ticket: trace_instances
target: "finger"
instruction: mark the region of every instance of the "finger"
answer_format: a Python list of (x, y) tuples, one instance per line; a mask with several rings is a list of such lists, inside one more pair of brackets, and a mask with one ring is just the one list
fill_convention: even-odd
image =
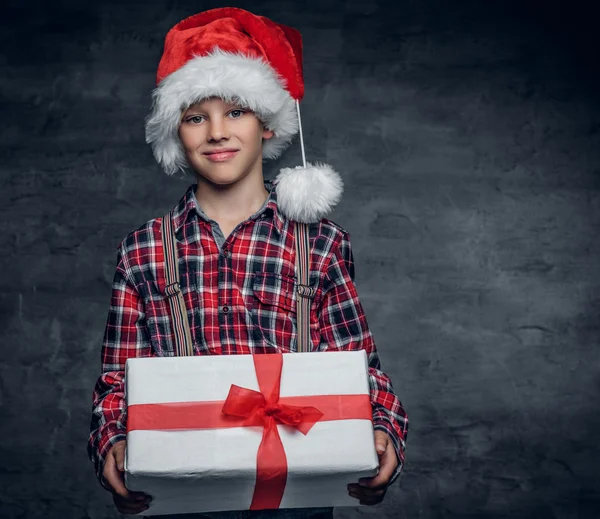
[(352, 497), (358, 500), (360, 504), (365, 505), (373, 505), (382, 502), (385, 496), (385, 491), (379, 491), (379, 495), (366, 495), (362, 492), (356, 492), (350, 491), (349, 494)]
[(374, 490), (362, 487), (364, 488), (357, 490), (349, 490), (349, 495), (354, 498), (360, 501), (371, 502), (376, 503), (382, 501), (385, 495), (386, 490)]
[(116, 444), (114, 448), (110, 451), (105, 463), (104, 474), (105, 478), (116, 494), (131, 501), (143, 499), (146, 495), (142, 492), (131, 492), (125, 487), (124, 480), (124, 474), (118, 467), (119, 452), (124, 452), (124, 441), (123, 444)]
[(120, 442), (115, 445), (114, 450), (114, 456), (118, 470), (124, 473), (124, 466), (125, 446), (125, 442)]
[(117, 509), (120, 513), (130, 515), (134, 515), (146, 511), (149, 507), (146, 505), (143, 506), (125, 506), (117, 507)]
[(379, 489), (368, 488), (363, 486), (357, 485), (350, 485), (348, 488), (350, 494), (359, 499), (366, 498), (371, 498), (383, 496), (386, 492), (386, 489), (383, 488)]
[(380, 457), (386, 452), (388, 444), (390, 443), (390, 439), (387, 433), (383, 431), (378, 430), (374, 432), (375, 445), (378, 456)]
[(376, 478), (381, 474), (381, 468), (383, 463), (383, 459), (388, 446), (390, 443), (389, 436), (385, 432), (377, 430), (378, 431), (374, 431), (374, 442), (376, 450), (379, 460), (379, 468), (378, 473), (376, 476), (369, 478), (363, 478), (359, 479), (358, 483), (362, 486), (372, 487), (372, 488), (380, 486), (377, 482)]
[(382, 496), (381, 498), (373, 499), (368, 500), (370, 499), (361, 500), (360, 499), (359, 504), (363, 505), (370, 506), (376, 505), (382, 502), (383, 498)]
[(123, 473), (118, 470), (113, 452), (111, 451), (105, 462), (104, 473), (104, 477), (112, 488), (113, 492), (123, 497), (128, 497), (128, 491), (124, 484)]
[(151, 496), (147, 495), (137, 495), (130, 497), (124, 497), (117, 494), (113, 492), (113, 498), (115, 505), (119, 506), (144, 505), (149, 504), (152, 500)]
[(138, 502), (128, 501), (124, 499), (119, 497), (114, 493), (113, 496), (116, 508), (122, 513), (136, 514), (146, 510), (149, 508), (149, 502)]
[(392, 444), (389, 441), (385, 453), (380, 458), (380, 463), (379, 472), (374, 478), (364, 478), (359, 480), (359, 485), (377, 489), (386, 487), (398, 465), (397, 457)]
[(145, 504), (124, 503), (126, 504), (121, 504), (116, 507), (121, 511), (138, 512), (142, 510), (143, 509), (147, 509), (149, 505)]

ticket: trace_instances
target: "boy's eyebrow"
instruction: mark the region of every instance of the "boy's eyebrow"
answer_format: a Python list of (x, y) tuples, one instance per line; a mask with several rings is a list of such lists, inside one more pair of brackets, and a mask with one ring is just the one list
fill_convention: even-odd
[[(233, 103), (225, 102), (226, 109), (237, 108), (243, 108), (243, 106), (239, 103)], [(200, 105), (200, 103), (196, 103), (194, 104), (189, 106), (185, 111), (186, 112), (190, 110), (195, 110), (202, 111), (202, 108), (198, 105)]]

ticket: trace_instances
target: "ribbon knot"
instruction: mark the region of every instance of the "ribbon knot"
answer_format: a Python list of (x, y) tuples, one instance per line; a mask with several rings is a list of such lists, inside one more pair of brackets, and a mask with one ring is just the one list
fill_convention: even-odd
[(287, 479), (287, 460), (277, 425), (279, 423), (293, 427), (306, 435), (318, 420), (323, 417), (323, 413), (313, 406), (296, 406), (279, 403), (281, 375), (283, 360), (281, 353), (267, 356), (269, 360), (253, 356), (260, 392), (232, 384), (228, 395), (222, 407), (222, 413), (228, 416), (245, 418), (245, 424), (255, 424), (258, 417), (263, 423), (263, 436), (257, 453), (257, 481), (250, 509), (254, 510), (264, 508), (278, 508), (284, 491)]
[(314, 425), (324, 414), (316, 408), (311, 406), (295, 406), (268, 401), (262, 393), (232, 384), (228, 396), (223, 405), (222, 410), (223, 414), (230, 416), (246, 418), (245, 424), (256, 423), (256, 417), (262, 419), (264, 427), (269, 427), (269, 422), (273, 420), (278, 423), (294, 427), (302, 433), (306, 435)]
[(272, 416), (276, 414), (280, 409), (279, 405), (274, 405), (268, 404), (263, 407), (265, 416)]

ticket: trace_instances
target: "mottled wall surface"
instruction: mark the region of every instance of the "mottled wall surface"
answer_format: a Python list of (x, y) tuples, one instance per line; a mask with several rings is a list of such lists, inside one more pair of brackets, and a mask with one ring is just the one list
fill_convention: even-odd
[[(561, 8), (540, 3), (411, 1), (391, 2), (244, 2), (235, 4), (301, 29), (304, 39), (306, 95), (301, 108), (308, 159), (333, 163), (346, 180), (346, 195), (332, 217), (351, 233), (357, 267), (357, 285), (384, 364), (410, 416), (406, 471), (379, 507), (336, 510), (336, 518), (600, 518), (600, 476), (598, 450), (600, 362), (597, 350), (599, 338), (600, 109), (598, 105), (597, 48), (589, 8), (571, 1)], [(219, 4), (200, 2), (63, 2), (38, 5), (25, 1), (9, 7), (1, 18), (0, 133), (0, 340), (0, 518), (118, 518), (109, 495), (99, 487), (86, 453), (92, 389), (100, 369), (100, 352), (118, 243), (127, 233), (176, 204), (188, 182), (163, 175), (144, 141), (144, 123), (165, 32), (183, 17)], [(301, 163), (298, 140), (279, 162), (265, 164), (266, 177), (273, 178), (279, 168)]]

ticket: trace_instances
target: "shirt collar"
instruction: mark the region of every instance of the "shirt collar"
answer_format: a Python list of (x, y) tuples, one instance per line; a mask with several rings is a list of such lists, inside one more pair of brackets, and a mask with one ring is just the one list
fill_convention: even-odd
[[(204, 220), (208, 221), (206, 216), (200, 207), (195, 196), (197, 183), (189, 186), (185, 194), (172, 211), (175, 232), (178, 232), (181, 228), (189, 219), (195, 215)], [(269, 192), (266, 202), (260, 210), (252, 216), (256, 218), (265, 218), (272, 214), (274, 224), (278, 232), (280, 233), (285, 222), (284, 217), (278, 209), (276, 186), (271, 180), (264, 180), (265, 187)]]

